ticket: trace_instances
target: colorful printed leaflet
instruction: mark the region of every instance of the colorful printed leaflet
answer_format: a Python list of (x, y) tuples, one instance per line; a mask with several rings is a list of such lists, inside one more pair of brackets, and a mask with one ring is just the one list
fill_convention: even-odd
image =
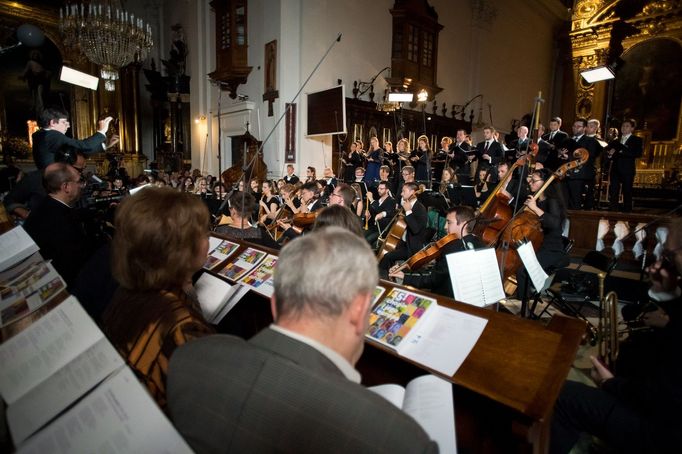
[[(210, 251), (204, 264), (203, 268), (210, 270), (214, 269), (231, 255), (238, 249), (239, 245), (235, 243), (225, 240), (223, 240), (214, 248)], [(211, 240), (215, 240), (215, 237), (211, 237)]]
[(268, 255), (259, 266), (252, 271), (240, 281), (244, 284), (252, 288), (258, 293), (267, 297), (271, 297), (274, 292), (273, 279), (274, 268), (278, 260), (277, 256), (272, 255)]
[(261, 251), (251, 248), (247, 248), (233, 261), (227, 264), (218, 274), (233, 281), (237, 281), (256, 267), (267, 254), (263, 251)]
[(414, 333), (419, 322), (423, 321), (431, 308), (436, 306), (436, 300), (394, 287), (387, 296), (374, 307), (370, 314), (369, 325), (367, 336), (391, 348), (396, 349), (402, 344), (408, 344), (404, 340)]

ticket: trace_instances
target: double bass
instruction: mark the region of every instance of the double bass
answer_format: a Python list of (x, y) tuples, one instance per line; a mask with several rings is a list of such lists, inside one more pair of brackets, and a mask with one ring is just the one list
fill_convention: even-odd
[[(539, 217), (528, 208), (524, 206), (507, 224), (498, 237), (496, 243), (496, 254), (502, 271), (503, 283), (506, 283), (511, 276), (515, 275), (518, 268), (524, 265), (514, 247), (524, 241), (530, 241), (535, 251), (539, 249), (544, 238)], [(573, 156), (577, 159), (567, 163), (558, 168), (532, 197), (536, 200), (556, 178), (561, 179), (570, 171), (585, 164), (589, 157), (589, 152), (584, 148), (580, 148), (573, 151)]]

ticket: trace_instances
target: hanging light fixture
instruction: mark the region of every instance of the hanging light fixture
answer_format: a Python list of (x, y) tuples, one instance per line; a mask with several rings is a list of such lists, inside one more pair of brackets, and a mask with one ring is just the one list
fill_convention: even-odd
[(64, 38), (64, 44), (68, 47), (77, 48), (92, 62), (100, 66), (100, 73), (107, 91), (114, 91), (119, 69), (133, 62), (144, 60), (153, 44), (151, 26), (123, 9), (118, 0), (105, 0), (99, 3), (92, 2), (86, 5), (67, 4), (64, 8), (60, 8), (60, 30)]

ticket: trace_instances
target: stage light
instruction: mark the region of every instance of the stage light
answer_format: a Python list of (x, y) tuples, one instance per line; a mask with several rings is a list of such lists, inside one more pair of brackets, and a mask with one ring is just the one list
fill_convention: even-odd
[(99, 78), (90, 75), (65, 66), (62, 66), (60, 77), (60, 80), (66, 82), (93, 90), (97, 90)]
[(388, 102), (412, 102), (414, 95), (413, 93), (401, 92), (391, 92), (389, 93), (388, 94)]
[(423, 89), (419, 91), (417, 95), (417, 101), (420, 102), (426, 102), (428, 99), (428, 92), (424, 89)]
[(613, 70), (608, 66), (600, 66), (598, 67), (592, 68), (582, 71), (580, 74), (586, 82), (590, 83), (594, 83), (600, 81), (607, 80), (615, 78), (615, 74)]

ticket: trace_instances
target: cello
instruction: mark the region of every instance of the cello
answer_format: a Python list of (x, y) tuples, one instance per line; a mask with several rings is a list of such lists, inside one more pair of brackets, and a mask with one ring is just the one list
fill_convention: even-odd
[[(524, 241), (530, 241), (536, 253), (544, 239), (540, 218), (526, 206), (515, 215), (501, 232), (497, 240), (496, 253), (501, 269), (502, 279), (504, 284), (511, 276), (515, 275), (518, 268), (523, 265), (519, 256), (514, 247), (507, 247), (511, 245), (515, 246)], [(573, 156), (578, 158), (563, 165), (555, 171), (532, 197), (536, 200), (556, 178), (561, 179), (570, 171), (585, 164), (589, 157), (589, 152), (584, 147), (574, 150)]]

